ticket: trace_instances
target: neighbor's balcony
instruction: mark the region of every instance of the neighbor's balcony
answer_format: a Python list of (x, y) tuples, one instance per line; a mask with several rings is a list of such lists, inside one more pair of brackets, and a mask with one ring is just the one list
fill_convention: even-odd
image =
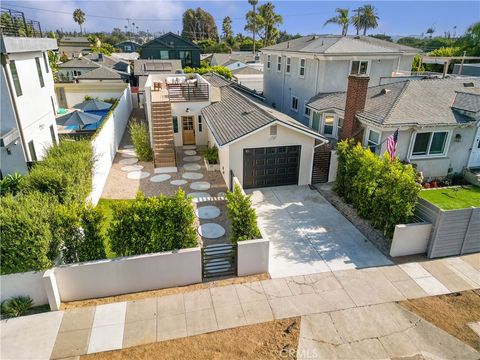
[(152, 102), (160, 102), (164, 101), (175, 102), (191, 102), (208, 101), (210, 96), (210, 84), (198, 74), (177, 74), (173, 75), (161, 74), (156, 74), (154, 75), (150, 75), (145, 85), (145, 88), (150, 90)]

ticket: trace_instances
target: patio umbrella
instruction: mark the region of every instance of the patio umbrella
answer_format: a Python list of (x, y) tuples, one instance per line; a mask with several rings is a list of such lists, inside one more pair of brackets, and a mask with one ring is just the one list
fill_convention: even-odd
[(90, 99), (92, 100), (86, 100), (74, 106), (74, 108), (85, 111), (90, 111), (107, 110), (111, 108), (112, 104), (98, 100), (94, 99)]
[(80, 130), (84, 125), (94, 124), (98, 123), (102, 118), (101, 116), (83, 112), (79, 111), (74, 111), (56, 119), (57, 125), (68, 126), (78, 126)]

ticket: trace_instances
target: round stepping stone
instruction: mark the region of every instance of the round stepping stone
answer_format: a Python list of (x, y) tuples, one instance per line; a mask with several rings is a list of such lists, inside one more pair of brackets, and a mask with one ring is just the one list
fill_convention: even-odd
[(156, 175), (150, 178), (150, 181), (155, 182), (162, 182), (170, 179), (171, 177), (170, 175), (166, 174), (159, 174), (161, 175)]
[(161, 168), (156, 168), (155, 167), (154, 172), (158, 174), (167, 173), (176, 173), (177, 171), (177, 167), (159, 167)]
[(122, 171), (130, 172), (131, 171), (136, 171), (140, 170), (144, 168), (144, 166), (140, 165), (136, 164), (138, 165), (128, 165), (121, 168)]
[(188, 162), (193, 162), (201, 160), (201, 156), (187, 156), (183, 158), (183, 161)]
[(196, 145), (184, 145), (183, 148), (185, 150), (194, 150), (196, 149)]
[(132, 149), (135, 147), (132, 145), (126, 145), (122, 148), (127, 149)]
[(187, 171), (197, 171), (201, 169), (201, 165), (194, 163), (187, 163), (182, 167)]
[(174, 180), (170, 182), (171, 185), (178, 186), (184, 185), (188, 183), (186, 180), (178, 179), (180, 180)]
[(203, 224), (198, 227), (198, 233), (203, 237), (212, 239), (221, 237), (225, 234), (225, 230), (221, 225), (213, 223), (205, 223), (207, 224)]
[(137, 163), (138, 162), (138, 158), (132, 157), (130, 158), (125, 158), (120, 160), (119, 163), (119, 164), (124, 165), (132, 165)]
[(190, 180), (198, 180), (203, 178), (203, 174), (201, 173), (186, 172), (181, 176), (185, 179)]
[(226, 195), (226, 193), (224, 192), (221, 192), (217, 193), (217, 196), (220, 197), (225, 197)]
[(197, 155), (197, 152), (194, 150), (185, 150), (184, 153), (186, 155), (191, 155), (189, 156), (196, 155)]
[(134, 172), (130, 172), (127, 174), (127, 178), (135, 180), (137, 180), (141, 179), (146, 178), (151, 175), (147, 172), (141, 171), (132, 171)]
[(193, 193), (188, 193), (187, 196), (192, 198), (192, 201), (195, 203), (203, 201), (208, 201), (211, 197), (212, 196), (208, 193), (204, 192), (191, 192)]
[(205, 181), (200, 181), (198, 182), (194, 182), (190, 184), (190, 188), (193, 190), (206, 190), (210, 189), (210, 183)]
[(134, 153), (123, 153), (121, 154), (123, 158), (127, 158), (136, 157), (136, 154)]
[(213, 219), (219, 216), (221, 211), (218, 207), (214, 206), (204, 206), (196, 209), (195, 212), (196, 216), (201, 219)]

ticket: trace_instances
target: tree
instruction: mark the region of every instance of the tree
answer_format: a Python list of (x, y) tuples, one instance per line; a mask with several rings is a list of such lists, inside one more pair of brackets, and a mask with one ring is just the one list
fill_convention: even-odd
[(82, 25), (85, 21), (85, 13), (79, 8), (78, 8), (74, 10), (73, 14), (73, 18), (76, 23), (79, 24), (80, 28), (80, 33), (82, 33)]
[(54, 80), (58, 80), (58, 53), (54, 52), (55, 51), (48, 50), (48, 58), (50, 67), (52, 70), (52, 75)]
[(296, 34), (288, 34), (287, 31), (280, 31), (277, 39), (277, 43), (279, 43), (291, 40), (302, 37), (303, 36), (298, 33)]
[(460, 47), (462, 51), (466, 51), (468, 56), (480, 56), (480, 21), (471, 25), (467, 30), (464, 35), (457, 40), (456, 45)]
[(369, 35), (369, 37), (378, 38), (376, 39), (384, 40), (389, 42), (393, 42), (393, 41), (392, 37), (387, 35), (381, 34), (377, 34), (373, 35)]
[(342, 28), (342, 36), (346, 36), (348, 31), (348, 27), (350, 22), (349, 13), (349, 9), (346, 9), (338, 8), (335, 10), (337, 14), (338, 15), (327, 20), (324, 24), (324, 26), (328, 25), (329, 24), (336, 24), (341, 26)]
[[(379, 18), (376, 11), (375, 7), (372, 5), (365, 5), (359, 10), (361, 10), (359, 14), (356, 16), (360, 16), (359, 23), (361, 27), (362, 29), (363, 27), (363, 35), (365, 36), (368, 29), (374, 29), (378, 27), (378, 20)], [(358, 30), (357, 28), (357, 32), (358, 34)]]
[(192, 41), (196, 41), (210, 39), (216, 41), (218, 40), (218, 34), (217, 27), (214, 20), (213, 16), (209, 13), (200, 8), (195, 9), (189, 9), (184, 12), (182, 22), (183, 22), (182, 37), (183, 37)]
[(257, 3), (258, 5), (258, 0), (248, 0), (249, 4), (252, 5), (253, 11), (252, 9), (252, 13), (249, 17), (249, 13), (247, 13), (246, 18), (247, 16), (247, 21), (250, 21), (251, 19), (252, 23), (251, 29), (253, 36), (253, 52), (255, 55), (255, 46), (256, 28), (257, 20), (256, 7)]
[[(267, 46), (275, 44), (280, 34), (277, 25), (282, 24), (283, 20), (279, 14), (275, 13), (275, 8), (271, 1), (258, 7), (258, 13), (255, 13), (255, 17), (253, 11), (249, 11), (246, 16), (247, 20), (247, 24), (245, 26), (245, 30), (254, 32), (253, 31), (255, 28), (255, 33), (259, 34), (262, 40), (263, 46)], [(255, 49), (257, 43), (252, 41)]]
[(233, 37), (232, 25), (232, 21), (230, 17), (228, 16), (224, 18), (222, 26), (222, 30), (224, 39), (227, 41)]
[(430, 27), (426, 30), (426, 34), (428, 34), (430, 39), (432, 38), (434, 31), (435, 33), (435, 28), (431, 27)]

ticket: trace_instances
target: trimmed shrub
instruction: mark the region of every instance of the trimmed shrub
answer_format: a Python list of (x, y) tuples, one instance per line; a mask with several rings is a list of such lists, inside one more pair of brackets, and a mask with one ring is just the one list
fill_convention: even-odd
[(23, 179), (23, 175), (19, 173), (15, 173), (7, 176), (3, 179), (0, 182), (0, 195), (5, 195), (6, 193), (10, 193), (14, 195), (19, 191), (20, 187), (20, 185)]
[(218, 148), (215, 146), (211, 147), (207, 147), (203, 152), (203, 155), (206, 160), (207, 160), (209, 164), (218, 164), (218, 158), (219, 160), (218, 153)]
[(135, 150), (135, 151), (140, 161), (151, 161), (153, 158), (153, 153), (150, 141), (149, 133), (147, 124), (141, 122), (135, 121), (130, 123), (129, 128), (132, 140)]
[(146, 198), (140, 192), (134, 201), (124, 202), (113, 205), (113, 213), (111, 226), (108, 232), (112, 249), (118, 256), (125, 256), (168, 251), (196, 246), (196, 232), (194, 227), (195, 215), (190, 199), (186, 198), (183, 190), (179, 189), (175, 196), (168, 197), (161, 195), (157, 197)]
[(255, 211), (251, 206), (250, 196), (244, 195), (239, 185), (235, 185), (233, 192), (227, 192), (226, 197), (227, 201), (228, 217), (231, 221), (232, 225), (231, 230), (232, 230), (231, 241), (235, 243), (239, 241), (257, 239), (261, 237), (260, 231), (257, 224), (257, 219)]
[(26, 296), (17, 296), (3, 301), (1, 304), (1, 311), (2, 317), (11, 318), (20, 316), (24, 315), (31, 309), (33, 305), (33, 301), (30, 297)]
[(194, 68), (188, 67), (184, 67), (183, 71), (186, 73), (197, 73), (201, 75), (212, 72), (216, 73), (228, 79), (232, 79), (232, 72), (229, 68), (222, 66), (208, 66), (206, 67)]

